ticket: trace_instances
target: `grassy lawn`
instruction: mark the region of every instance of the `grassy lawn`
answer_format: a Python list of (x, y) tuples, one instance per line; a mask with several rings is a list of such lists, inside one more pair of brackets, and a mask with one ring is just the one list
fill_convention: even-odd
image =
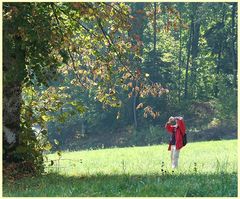
[[(59, 163), (55, 162), (53, 166), (47, 169), (48, 174), (40, 177), (26, 178), (19, 180), (12, 184), (4, 182), (3, 187), (3, 196), (40, 196), (44, 197), (49, 196), (127, 196), (164, 196), (168, 197), (185, 196), (207, 196), (211, 197), (218, 196), (237, 196), (237, 140), (229, 140), (227, 141), (217, 141), (207, 142), (189, 143), (180, 151), (180, 165), (179, 169), (172, 172), (170, 165), (170, 153), (167, 149), (167, 145), (163, 145), (143, 147), (115, 148), (74, 152), (64, 152)], [(56, 154), (48, 155), (49, 160), (54, 160), (58, 158)]]

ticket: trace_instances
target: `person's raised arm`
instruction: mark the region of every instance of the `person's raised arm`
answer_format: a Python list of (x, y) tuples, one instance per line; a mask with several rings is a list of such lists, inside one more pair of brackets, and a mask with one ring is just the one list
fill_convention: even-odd
[(178, 127), (179, 127), (182, 134), (184, 135), (186, 130), (185, 121), (184, 123), (183, 117), (175, 117), (175, 119), (177, 122)]

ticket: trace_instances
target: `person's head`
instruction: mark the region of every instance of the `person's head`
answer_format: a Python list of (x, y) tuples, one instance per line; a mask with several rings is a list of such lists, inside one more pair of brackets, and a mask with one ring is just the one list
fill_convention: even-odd
[(170, 116), (172, 117), (169, 118), (169, 122), (173, 125), (177, 126), (177, 117)]
[(175, 121), (175, 119), (172, 115), (169, 119), (169, 122), (174, 123)]

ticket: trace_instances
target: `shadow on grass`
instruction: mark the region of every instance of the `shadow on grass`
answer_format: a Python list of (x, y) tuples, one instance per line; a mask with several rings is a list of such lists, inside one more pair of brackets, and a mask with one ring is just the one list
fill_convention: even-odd
[(119, 196), (134, 197), (182, 197), (186, 196), (193, 197), (201, 197), (205, 196), (210, 197), (237, 197), (237, 173), (200, 174), (178, 174), (174, 173), (170, 174), (161, 173), (163, 174), (139, 175), (109, 175), (99, 174), (92, 176), (67, 176), (56, 174), (50, 174), (38, 177), (21, 179), (11, 184), (4, 181), (3, 186), (3, 196), (8, 197), (14, 196), (17, 197), (23, 197), (27, 196), (38, 197), (72, 197), (76, 196), (81, 197), (105, 197), (110, 196), (115, 197)]

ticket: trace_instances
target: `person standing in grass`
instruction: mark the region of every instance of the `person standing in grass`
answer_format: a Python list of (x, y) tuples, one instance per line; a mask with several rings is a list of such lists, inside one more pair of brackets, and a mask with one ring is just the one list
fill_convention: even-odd
[(171, 116), (165, 126), (167, 132), (171, 134), (171, 138), (169, 144), (168, 150), (171, 151), (171, 161), (172, 167), (173, 169), (178, 167), (178, 162), (180, 149), (183, 147), (183, 137), (186, 132), (185, 121), (184, 123), (183, 117), (173, 117)]

